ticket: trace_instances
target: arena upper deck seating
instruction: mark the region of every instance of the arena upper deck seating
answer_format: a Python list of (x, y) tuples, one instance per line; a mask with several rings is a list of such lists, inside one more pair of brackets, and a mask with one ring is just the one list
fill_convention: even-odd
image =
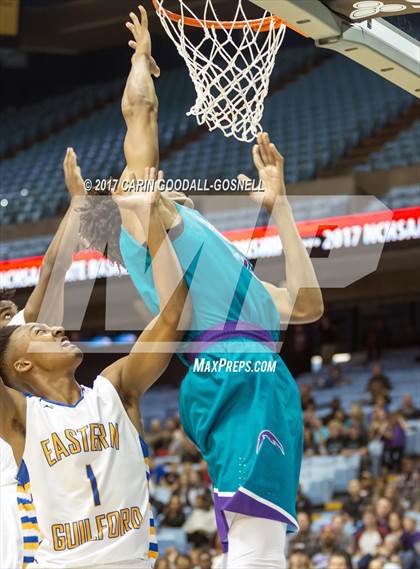
[(413, 166), (420, 163), (420, 120), (414, 123), (410, 129), (404, 131), (396, 138), (388, 142), (378, 151), (371, 154), (367, 163), (357, 166), (354, 170), (363, 172), (377, 170), (385, 170), (397, 167)]
[(82, 86), (69, 93), (49, 98), (41, 102), (18, 109), (7, 109), (0, 113), (0, 156), (5, 155), (8, 151), (12, 151), (20, 147), (34, 142), (41, 136), (45, 135), (51, 131), (65, 125), (67, 121), (74, 120), (83, 114), (93, 110), (100, 103), (117, 96), (121, 92), (123, 84), (121, 80), (91, 85)]
[[(286, 158), (286, 181), (290, 183), (313, 178), (317, 170), (338, 159), (347, 149), (355, 146), (377, 128), (386, 124), (414, 103), (414, 98), (397, 87), (355, 63), (335, 56), (267, 99), (263, 125)], [(219, 133), (211, 133), (191, 143), (161, 164), (169, 177), (192, 178), (233, 178), (241, 171), (252, 172), (250, 148), (246, 145), (225, 137)]]
[[(333, 57), (267, 98), (264, 124), (286, 158), (286, 179), (288, 183), (313, 178), (317, 169), (336, 159), (349, 147), (354, 146), (365, 136), (400, 113), (414, 103), (414, 98), (397, 87), (358, 65), (340, 57)], [(120, 102), (116, 101), (54, 134), (13, 158), (0, 163), (0, 199), (4, 199), (1, 214), (3, 223), (31, 221), (36, 222), (58, 212), (67, 202), (61, 166), (66, 147), (72, 145), (78, 153), (84, 176), (88, 178), (106, 178), (120, 173), (125, 165), (122, 152), (125, 127), (120, 108)], [(232, 178), (242, 171), (252, 173), (250, 146), (225, 137), (218, 133), (207, 133), (198, 140), (191, 142), (161, 163), (169, 178)], [(184, 116), (194, 99), (193, 85), (184, 70), (173, 70), (164, 73), (157, 86), (160, 103), (160, 137), (162, 149), (169, 148), (173, 142), (197, 126), (194, 118)], [(289, 57), (281, 54), (276, 77), (290, 71)], [(29, 195), (22, 201), (22, 188)], [(298, 59), (305, 60), (303, 52)]]

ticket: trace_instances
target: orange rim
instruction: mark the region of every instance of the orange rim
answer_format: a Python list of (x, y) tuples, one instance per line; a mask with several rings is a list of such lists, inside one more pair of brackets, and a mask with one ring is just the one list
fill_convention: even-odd
[(250, 27), (255, 30), (259, 29), (263, 32), (268, 32), (271, 28), (273, 20), (275, 28), (280, 28), (283, 24), (300, 34), (305, 35), (298, 29), (290, 25), (279, 17), (274, 15), (263, 18), (241, 21), (237, 22), (231, 21), (203, 20), (191, 17), (186, 17), (166, 9), (158, 3), (158, 0), (152, 0), (155, 8), (157, 12), (163, 11), (170, 20), (177, 22), (183, 20), (184, 24), (191, 27), (200, 28), (205, 27), (219, 29), (243, 29), (246, 27)]

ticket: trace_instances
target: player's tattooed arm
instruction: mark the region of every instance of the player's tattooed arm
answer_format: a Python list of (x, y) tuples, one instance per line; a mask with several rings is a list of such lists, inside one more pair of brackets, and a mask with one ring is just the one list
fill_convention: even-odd
[[(113, 197), (121, 209), (129, 209), (134, 212), (142, 225), (151, 257), (153, 276), (159, 299), (160, 313), (147, 327), (140, 336), (131, 353), (108, 368), (103, 373), (115, 386), (125, 400), (138, 399), (165, 371), (178, 344), (182, 339), (191, 319), (191, 307), (188, 295), (188, 288), (184, 280), (182, 269), (160, 216), (159, 210), (160, 192), (157, 183), (152, 191)], [(146, 178), (155, 179), (155, 169), (146, 172)], [(160, 180), (164, 174), (160, 173)]]
[[(282, 320), (294, 324), (301, 324), (314, 322), (322, 316), (324, 308), (321, 290), (310, 258), (298, 231), (287, 196), (284, 178), (284, 159), (270, 139), (267, 133), (263, 133), (258, 136), (257, 143), (253, 149), (254, 162), (259, 174), (263, 192), (253, 192), (251, 196), (259, 205), (264, 206), (271, 215), (278, 229), (285, 255), (286, 265), (286, 287), (277, 287), (270, 283), (263, 283), (272, 297)], [(248, 179), (242, 174), (239, 179)]]
[(60, 325), (63, 319), (64, 301), (64, 283), (66, 272), (71, 267), (72, 256), (76, 249), (79, 239), (79, 215), (77, 207), (85, 195), (80, 169), (77, 164), (77, 158), (73, 148), (67, 148), (63, 166), (65, 181), (71, 200), (70, 205), (44, 257), (40, 273), (39, 282), (30, 296), (24, 309), (24, 317), (26, 322), (41, 321), (50, 325)]

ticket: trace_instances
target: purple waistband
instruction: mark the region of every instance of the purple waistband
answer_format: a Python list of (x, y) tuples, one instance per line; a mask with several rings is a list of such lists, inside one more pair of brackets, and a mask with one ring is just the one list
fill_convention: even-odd
[(270, 333), (267, 331), (255, 325), (240, 321), (229, 321), (203, 332), (192, 341), (192, 345), (194, 348), (194, 352), (185, 354), (186, 358), (191, 365), (197, 356), (208, 349), (211, 344), (221, 341), (229, 339), (241, 338), (256, 341), (263, 344), (268, 347), (271, 351), (276, 352), (276, 345)]

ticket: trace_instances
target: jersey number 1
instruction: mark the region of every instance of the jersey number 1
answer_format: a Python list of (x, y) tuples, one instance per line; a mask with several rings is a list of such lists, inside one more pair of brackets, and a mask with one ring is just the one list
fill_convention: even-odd
[(95, 506), (97, 506), (101, 505), (101, 504), (98, 487), (96, 478), (93, 472), (91, 465), (86, 465), (86, 470), (87, 476), (91, 484)]

